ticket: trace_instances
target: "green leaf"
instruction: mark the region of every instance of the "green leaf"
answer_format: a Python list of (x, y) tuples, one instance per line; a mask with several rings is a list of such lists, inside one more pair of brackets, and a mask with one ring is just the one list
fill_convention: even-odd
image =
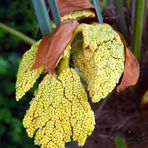
[(10, 110), (6, 108), (2, 108), (0, 111), (0, 121), (5, 121), (3, 122), (9, 123), (11, 120), (12, 115)]
[(134, 34), (133, 47), (133, 51), (138, 60), (140, 60), (141, 54), (141, 49), (142, 39), (143, 23), (144, 14), (145, 0), (136, 0), (136, 4), (135, 15), (134, 30)]

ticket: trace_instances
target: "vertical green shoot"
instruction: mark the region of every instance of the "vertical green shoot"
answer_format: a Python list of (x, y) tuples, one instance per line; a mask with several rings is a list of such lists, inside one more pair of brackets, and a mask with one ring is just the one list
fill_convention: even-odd
[(93, 0), (94, 5), (96, 10), (97, 16), (100, 24), (103, 24), (103, 19), (101, 13), (100, 6), (98, 0)]
[(133, 51), (138, 60), (140, 61), (141, 51), (142, 34), (143, 28), (143, 22), (144, 14), (145, 0), (136, 0), (136, 5), (135, 14), (134, 29), (133, 45)]
[(52, 27), (49, 15), (48, 14), (47, 8), (44, 0), (33, 0), (33, 4), (37, 18), (40, 28), (41, 32), (43, 36), (49, 33), (50, 32), (52, 32)]
[(52, 13), (53, 19), (54, 17), (54, 21), (56, 25), (60, 24), (61, 21), (60, 18), (59, 10), (58, 9), (56, 0), (48, 0), (49, 6)]

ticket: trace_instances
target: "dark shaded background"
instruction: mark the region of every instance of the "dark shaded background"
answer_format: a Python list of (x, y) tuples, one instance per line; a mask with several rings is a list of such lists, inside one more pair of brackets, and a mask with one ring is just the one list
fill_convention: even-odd
[[(22, 125), (22, 120), (25, 113), (25, 111), (28, 107), (28, 101), (29, 96), (31, 93), (26, 96), (27, 97), (21, 100), (23, 101), (17, 102), (16, 103), (15, 96), (15, 88), (16, 76), (18, 67), (21, 57), (24, 52), (30, 48), (31, 47), (20, 40), (20, 39), (2, 30), (0, 30), (0, 147), (7, 148), (21, 148), (19, 147), (26, 148), (35, 147), (33, 144), (33, 140), (27, 137), (25, 130)], [(2, 22), (11, 27), (16, 29), (33, 38), (34, 38), (35, 32), (36, 27), (37, 29), (37, 25), (34, 14), (31, 0), (23, 1), (24, 0), (17, 1), (19, 0), (0, 0), (0, 22)]]
[[(96, 127), (93, 135), (89, 137), (87, 142), (84, 148), (115, 148), (115, 137), (119, 135), (125, 138), (127, 144), (129, 148), (148, 148), (148, 116), (147, 112), (148, 108), (146, 108), (143, 112), (140, 107), (141, 98), (148, 88), (148, 40), (147, 42), (148, 37), (147, 14), (148, 10), (147, 9), (148, 1), (146, 1), (144, 22), (143, 23), (143, 33), (141, 53), (141, 60), (140, 64), (141, 68), (141, 73), (140, 78), (138, 84), (134, 87), (128, 89), (119, 95), (112, 94), (108, 99), (103, 100), (97, 104), (92, 104), (92, 108), (94, 109), (96, 117)], [(26, 44), (19, 39), (8, 33), (0, 29), (0, 147), (7, 148), (34, 148), (33, 139), (28, 138), (26, 133), (22, 125), (22, 120), (26, 110), (28, 107), (30, 99), (32, 94), (32, 89), (20, 102), (16, 102), (15, 97), (15, 84), (17, 71), (19, 63), (23, 53), (31, 47)], [(35, 17), (31, 0), (24, 1), (22, 0), (0, 0), (0, 21), (25, 34), (36, 40), (37, 40), (41, 37)], [(123, 34), (127, 41), (129, 46), (131, 46), (133, 42), (134, 11), (135, 5), (135, 0), (120, 0), (121, 5), (118, 4), (119, 0), (110, 0), (106, 1), (101, 1), (102, 11), (104, 17), (112, 17), (118, 22), (112, 26)]]

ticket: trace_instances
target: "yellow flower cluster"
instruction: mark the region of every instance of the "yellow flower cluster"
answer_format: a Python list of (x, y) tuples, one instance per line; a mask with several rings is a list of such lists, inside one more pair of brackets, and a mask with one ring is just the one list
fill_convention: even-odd
[(44, 68), (42, 65), (40, 68), (32, 70), (32, 65), (33, 65), (35, 61), (35, 57), (39, 43), (41, 42), (40, 41), (36, 42), (36, 43), (32, 45), (31, 49), (29, 50), (24, 54), (19, 67), (17, 76), (16, 87), (16, 99), (17, 101), (23, 97), (28, 90), (32, 87), (33, 87), (33, 85), (36, 81), (37, 79), (43, 71), (44, 69)]
[(46, 75), (40, 84), (37, 91), (35, 92), (35, 96), (30, 103), (30, 107), (27, 111), (23, 121), (24, 128), (25, 127), (29, 137), (35, 137), (35, 144), (39, 145), (43, 148), (65, 148), (65, 143), (71, 141), (72, 137), (74, 141), (78, 141), (80, 146), (84, 145), (87, 138), (92, 132), (94, 129), (95, 122), (94, 115), (93, 111), (92, 111), (87, 99), (87, 95), (82, 84), (80, 79), (76, 72), (72, 68), (68, 68), (63, 70), (59, 76), (52, 76), (49, 74)]
[(84, 10), (86, 9), (82, 10), (78, 10), (74, 11), (73, 12), (66, 15), (62, 17), (62, 21), (67, 20), (78, 20), (86, 18), (94, 18), (95, 17), (95, 13), (94, 12), (90, 10)]
[(102, 24), (80, 24), (76, 30), (75, 33), (75, 38), (80, 40), (76, 40), (76, 42), (73, 42), (72, 47), (72, 51), (73, 49), (72, 55), (73, 61), (76, 67), (83, 73), (84, 77), (84, 78), (88, 84), (88, 89), (93, 102), (97, 102), (101, 99), (106, 97), (108, 94), (112, 92), (119, 80), (123, 72), (124, 68), (124, 46), (117, 32), (114, 31), (109, 25), (105, 24), (101, 25)]

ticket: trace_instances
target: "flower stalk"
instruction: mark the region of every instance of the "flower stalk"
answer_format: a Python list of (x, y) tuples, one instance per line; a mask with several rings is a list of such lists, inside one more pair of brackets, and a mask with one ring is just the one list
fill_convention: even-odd
[(31, 45), (36, 42), (34, 41), (36, 40), (34, 40), (26, 35), (8, 26), (0, 22), (0, 29), (1, 29), (17, 37), (26, 43), (30, 45)]
[(134, 54), (137, 58), (140, 62), (141, 50), (142, 34), (143, 22), (144, 14), (145, 0), (137, 0), (136, 2), (135, 17), (134, 30), (133, 49)]

